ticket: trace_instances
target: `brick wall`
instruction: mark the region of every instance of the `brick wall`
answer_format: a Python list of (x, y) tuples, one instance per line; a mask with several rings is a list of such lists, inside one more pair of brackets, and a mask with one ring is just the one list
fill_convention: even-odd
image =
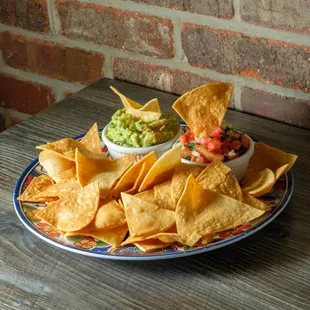
[(7, 127), (42, 110), (98, 79), (105, 77), (119, 79), (178, 94), (203, 84), (215, 81), (228, 81), (235, 84), (234, 98), (231, 108), (310, 129), (310, 0), (103, 0), (0, 0), (0, 111)]

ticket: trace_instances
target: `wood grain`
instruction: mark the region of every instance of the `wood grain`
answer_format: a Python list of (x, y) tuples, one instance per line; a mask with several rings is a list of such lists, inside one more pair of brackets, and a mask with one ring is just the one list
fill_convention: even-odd
[(238, 128), (271, 145), (300, 155), (294, 167), (295, 189), (291, 201), (281, 215), (262, 230), (250, 237), (230, 246), (207, 253), (190, 257), (163, 261), (133, 262), (101, 260), (70, 253), (47, 244), (28, 232), (19, 221), (14, 211), (12, 201), (13, 188), (18, 177), (23, 170), (37, 154), (36, 145), (63, 137), (79, 135), (84, 132), (96, 121), (102, 127), (108, 122), (111, 116), (120, 106), (117, 96), (108, 88), (113, 85), (128, 96), (143, 103), (152, 98), (158, 98), (165, 111), (169, 112), (176, 97), (165, 93), (126, 83), (104, 79), (60, 102), (43, 112), (0, 134), (0, 244), (1, 248), (0, 257), (1, 278), (0, 287), (0, 309), (164, 309), (309, 309), (310, 275), (310, 210), (309, 206), (310, 172), (310, 131), (232, 111), (228, 111), (226, 119)]

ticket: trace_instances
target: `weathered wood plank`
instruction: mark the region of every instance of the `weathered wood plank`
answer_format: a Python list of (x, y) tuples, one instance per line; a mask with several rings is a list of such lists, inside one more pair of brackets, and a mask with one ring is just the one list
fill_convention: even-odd
[(116, 95), (107, 88), (112, 84), (129, 97), (142, 102), (157, 97), (166, 111), (171, 111), (171, 105), (176, 97), (165, 93), (122, 82), (102, 80), (57, 104), (40, 114), (0, 134), (0, 246), (1, 272), (0, 309), (7, 309), (190, 309), (309, 309), (310, 273), (310, 208), (308, 207), (310, 198), (309, 131), (229, 110), (226, 119), (239, 128), (267, 143), (288, 151), (297, 153), (299, 158), (294, 168), (295, 190), (289, 205), (279, 217), (266, 227), (254, 235), (237, 243), (215, 251), (191, 257), (167, 261), (133, 262), (102, 260), (87, 257), (63, 251), (45, 243), (27, 231), (19, 221), (13, 209), (12, 194), (16, 180), (27, 164), (36, 156), (37, 152), (34, 147), (41, 143), (67, 136), (75, 136), (86, 131), (96, 120), (102, 128), (107, 123), (115, 110), (121, 106)]

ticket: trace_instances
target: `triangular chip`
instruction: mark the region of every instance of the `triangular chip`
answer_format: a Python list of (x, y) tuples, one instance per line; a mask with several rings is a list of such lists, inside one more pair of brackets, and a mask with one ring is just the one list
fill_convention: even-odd
[(105, 198), (114, 185), (121, 177), (125, 172), (133, 163), (136, 157), (135, 153), (124, 156), (114, 160), (110, 160), (104, 156), (87, 152), (80, 152), (77, 148), (76, 153), (77, 178), (82, 187), (83, 186), (95, 182), (99, 182), (100, 194), (100, 198)]
[(215, 160), (207, 166), (201, 173), (197, 178), (197, 182), (205, 189), (208, 189), (228, 196), (237, 200), (242, 201), (242, 193), (241, 188), (236, 178), (233, 174), (231, 169), (221, 162), (217, 160)]
[(99, 136), (99, 132), (97, 123), (94, 123), (94, 124), (84, 137), (82, 138), (80, 142), (90, 151), (94, 153), (98, 154), (102, 153), (101, 144)]
[(39, 157), (39, 162), (41, 166), (45, 169), (50, 177), (56, 182), (58, 182), (65, 179), (66, 180), (73, 179), (71, 178), (76, 178), (75, 162), (72, 161), (67, 159), (60, 155), (55, 152), (45, 150), (45, 151), (40, 152)]
[(194, 178), (193, 176), (189, 176), (183, 193), (178, 203), (176, 210), (176, 223), (178, 232), (184, 243), (189, 246), (193, 246), (201, 237), (207, 234), (218, 232), (230, 229), (238, 226), (254, 219), (264, 214), (265, 211), (252, 207), (244, 203), (227, 196), (218, 193), (210, 190), (203, 189)]
[(155, 193), (153, 189), (152, 189), (150, 190), (149, 190), (138, 193), (135, 195), (134, 196), (138, 198), (149, 202), (154, 203), (155, 199)]
[(159, 207), (159, 206), (136, 197), (125, 193), (121, 194), (126, 216), (130, 234), (132, 237), (141, 236), (147, 236), (163, 232), (170, 228), (175, 222), (175, 216), (173, 211)]
[(153, 239), (144, 241), (136, 242), (135, 241), (134, 245), (144, 252), (151, 252), (157, 250), (163, 249), (168, 247), (172, 244), (170, 243), (164, 243), (157, 239)]
[(181, 161), (181, 147), (177, 146), (168, 151), (161, 156), (151, 168), (147, 174), (140, 187), (138, 192), (141, 192), (153, 187), (153, 186), (164, 182), (172, 178), (175, 168)]
[(63, 198), (69, 194), (75, 192), (77, 192), (81, 190), (81, 186), (79, 184), (77, 180), (73, 179), (71, 180), (61, 181), (49, 187), (45, 190), (38, 194), (38, 197), (43, 197), (41, 198), (48, 197), (56, 197)]
[(65, 235), (67, 237), (77, 236), (81, 236), (92, 237), (102, 241), (114, 247), (118, 247), (124, 239), (128, 231), (127, 223), (123, 225), (110, 229), (100, 229), (94, 230), (84, 229), (79, 231), (73, 232), (66, 232)]
[(242, 191), (243, 197), (243, 201), (244, 203), (249, 205), (255, 208), (266, 211), (270, 211), (271, 209), (271, 207), (263, 202), (257, 199), (248, 193), (249, 192)]
[[(297, 160), (298, 156), (280, 150), (269, 146), (258, 141), (255, 145), (254, 153), (249, 162), (248, 170), (256, 170), (262, 171), (267, 168), (268, 168), (274, 172), (277, 180), (280, 176), (280, 175), (289, 171), (295, 162)], [(277, 171), (280, 168), (285, 165), (287, 165), (285, 169)]]
[(270, 191), (274, 185), (276, 181), (276, 179), (275, 175), (273, 171), (267, 168), (261, 171), (259, 170), (254, 170), (248, 169), (248, 170), (245, 177), (242, 182), (242, 189), (255, 197), (258, 197), (262, 196)]
[(154, 191), (155, 195), (154, 196), (155, 200), (155, 204), (156, 204), (164, 208), (172, 210), (175, 210), (175, 206), (173, 203), (171, 193), (171, 185), (172, 181), (170, 180), (169, 180), (165, 182), (154, 186)]
[[(128, 191), (132, 189), (133, 189), (135, 185), (136, 187), (142, 183), (142, 179), (141, 181), (142, 176), (140, 177), (140, 172), (141, 172), (143, 167), (144, 167), (145, 172), (149, 170), (157, 160), (157, 157), (154, 151), (145, 156), (127, 170), (126, 172), (121, 178), (116, 185), (113, 192), (113, 196), (116, 198), (120, 198), (120, 193)], [(140, 181), (141, 180), (140, 184), (136, 184), (136, 181), (140, 178)]]
[(184, 94), (174, 103), (172, 107), (192, 130), (197, 137), (202, 133), (206, 134), (216, 127), (220, 126), (225, 115), (228, 106), (230, 102), (234, 87), (233, 84), (227, 83), (215, 83), (213, 84), (203, 85)]
[(202, 172), (203, 169), (199, 167), (186, 164), (182, 163), (180, 163), (176, 168), (174, 173), (173, 176), (171, 186), (171, 195), (174, 207), (175, 208), (179, 199), (181, 196), (185, 186), (188, 177), (191, 173), (195, 178)]
[(125, 224), (126, 224), (126, 219), (124, 211), (120, 205), (118, 205), (120, 204), (113, 199), (108, 202), (105, 203), (101, 206), (100, 206), (94, 219), (91, 223), (87, 228), (90, 229), (94, 230), (101, 229), (110, 229), (121, 226)]
[(45, 208), (41, 210), (36, 213), (36, 217), (41, 219), (60, 230), (68, 232), (69, 231), (76, 231), (81, 229), (85, 227), (92, 221), (95, 216), (97, 212), (99, 201), (99, 187), (97, 182), (89, 185), (80, 190), (78, 193), (74, 192), (64, 198), (58, 200), (54, 202), (49, 203)]
[(143, 106), (136, 102), (128, 98), (119, 92), (116, 88), (112, 87), (111, 88), (120, 98), (126, 110), (126, 112), (144, 121), (145, 122), (150, 122), (156, 120), (158, 120), (161, 116), (160, 108), (157, 99), (153, 99)]
[(33, 178), (31, 182), (27, 187), (26, 189), (17, 199), (21, 201), (36, 202), (43, 202), (50, 201), (54, 200), (54, 197), (48, 197), (50, 198), (40, 196), (40, 192), (41, 193), (45, 190), (50, 187), (54, 184), (52, 179), (48, 176), (44, 174), (41, 175)]

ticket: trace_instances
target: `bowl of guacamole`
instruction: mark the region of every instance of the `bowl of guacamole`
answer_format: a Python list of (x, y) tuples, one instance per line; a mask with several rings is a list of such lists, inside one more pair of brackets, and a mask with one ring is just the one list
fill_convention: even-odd
[(112, 117), (110, 123), (103, 129), (102, 136), (102, 140), (108, 148), (112, 158), (118, 158), (130, 153), (136, 153), (139, 159), (149, 152), (155, 151), (158, 157), (172, 147), (174, 143), (179, 137), (181, 133), (181, 128), (176, 116), (172, 114), (162, 113), (159, 119), (148, 122), (142, 120), (128, 113), (124, 108), (116, 112)]

